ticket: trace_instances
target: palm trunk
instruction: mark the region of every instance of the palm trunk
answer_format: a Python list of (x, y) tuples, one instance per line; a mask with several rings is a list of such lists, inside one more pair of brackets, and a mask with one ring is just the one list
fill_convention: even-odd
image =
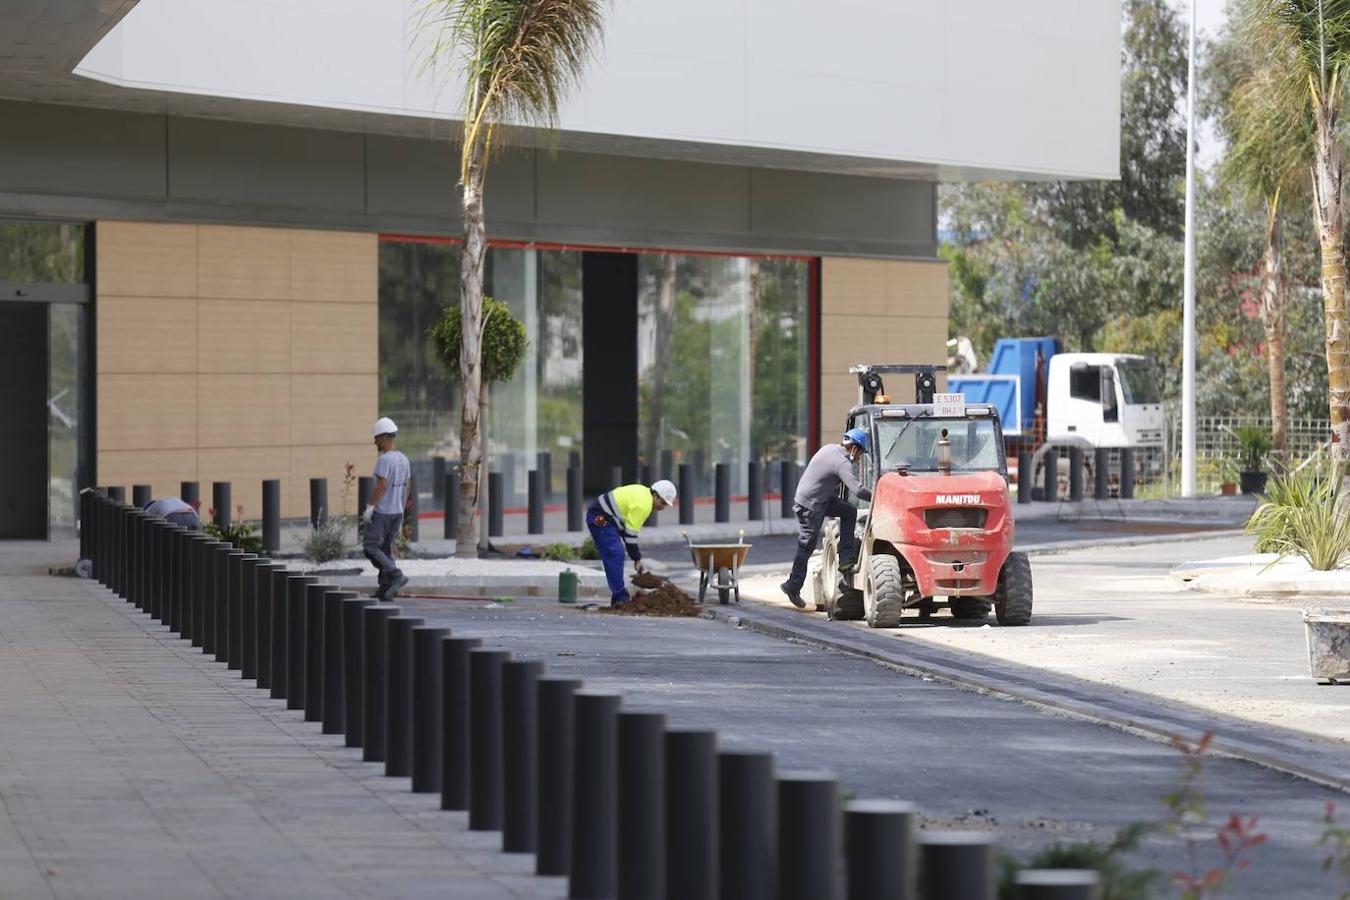
[(1328, 376), (1329, 407), (1333, 455), (1344, 462), (1350, 454), (1350, 344), (1347, 340), (1345, 285), (1346, 277), (1342, 194), (1342, 168), (1338, 135), (1339, 96), (1322, 96), (1315, 99), (1314, 110), (1316, 119), (1315, 156), (1313, 175), (1314, 207), (1320, 236), (1325, 329), (1325, 348)]
[(1287, 395), (1285, 383), (1285, 352), (1284, 343), (1286, 287), (1282, 269), (1282, 239), (1277, 196), (1271, 201), (1263, 260), (1261, 316), (1266, 338), (1268, 365), (1273, 447), (1282, 458), (1287, 449)]
[(461, 418), (460, 457), (460, 503), (456, 533), (456, 556), (473, 558), (477, 553), (477, 538), (474, 525), (478, 509), (483, 457), (480, 427), (482, 377), (481, 362), (483, 271), (486, 244), (483, 205), (484, 158), (482, 144), (473, 146), (463, 186), (464, 241), (461, 249), (460, 298), (462, 335), (460, 357)]

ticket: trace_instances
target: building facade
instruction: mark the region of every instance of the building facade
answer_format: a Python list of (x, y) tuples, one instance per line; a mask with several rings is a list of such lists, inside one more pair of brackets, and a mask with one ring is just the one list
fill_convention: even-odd
[[(258, 515), (257, 480), (282, 478), (284, 513), (304, 514), (309, 477), (326, 476), (336, 506), (347, 463), (370, 466), (369, 422), (393, 415), (415, 460), (458, 455), (457, 392), (425, 333), (456, 299), (458, 262), (454, 88), (418, 71), (414, 3), (173, 0), (31, 0), (0, 14), (0, 338), (0, 417), (13, 428), (16, 464), (0, 477), (0, 537), (58, 535), (73, 523), (73, 494), (86, 484), (151, 484), (156, 495), (176, 492), (179, 481), (233, 481), (246, 517)], [(577, 456), (594, 491), (618, 464), (631, 476), (688, 462), (704, 473), (716, 462), (804, 458), (819, 441), (831, 440), (856, 389), (846, 369), (858, 361), (943, 362), (947, 353), (946, 272), (937, 255), (936, 183), (957, 178), (1116, 177), (1120, 4), (1043, 0), (1015, 13), (990, 0), (954, 5), (863, 1), (853, 4), (876, 28), (821, 21), (810, 3), (754, 1), (671, 4), (637, 0), (614, 5), (603, 54), (567, 108), (553, 145), (526, 134), (490, 164), (486, 288), (525, 322), (531, 350), (515, 379), (492, 389), (488, 446), (512, 497), (541, 459), (558, 473)]]

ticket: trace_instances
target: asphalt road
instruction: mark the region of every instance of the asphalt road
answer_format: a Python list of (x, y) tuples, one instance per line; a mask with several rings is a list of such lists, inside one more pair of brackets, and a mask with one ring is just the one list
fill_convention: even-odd
[[(884, 797), (917, 801), (931, 826), (992, 830), (1004, 848), (1020, 856), (1059, 840), (1109, 840), (1116, 828), (1135, 821), (1156, 821), (1164, 815), (1163, 799), (1180, 770), (1181, 756), (1170, 747), (1087, 722), (1049, 715), (1034, 707), (907, 676), (877, 664), (767, 637), (707, 620), (639, 619), (521, 604), (518, 608), (486, 608), (477, 604), (405, 600), (404, 609), (525, 657), (543, 659), (551, 673), (579, 675), (591, 686), (623, 690), (626, 706), (667, 711), (673, 723), (718, 728), (725, 746), (773, 750), (781, 768), (825, 767), (840, 773), (845, 789), (861, 797)], [(1326, 801), (1344, 799), (1336, 793), (1248, 763), (1215, 758), (1207, 761), (1201, 783), (1208, 809), (1217, 822), (1234, 812), (1256, 817), (1271, 841), (1254, 852), (1252, 869), (1237, 875), (1226, 897), (1326, 897), (1345, 887), (1321, 871), (1322, 854), (1316, 846)], [(1185, 866), (1185, 847), (1174, 836), (1150, 838), (1136, 861), (1169, 873)], [(1202, 833), (1202, 863), (1213, 865), (1219, 859), (1211, 828)]]

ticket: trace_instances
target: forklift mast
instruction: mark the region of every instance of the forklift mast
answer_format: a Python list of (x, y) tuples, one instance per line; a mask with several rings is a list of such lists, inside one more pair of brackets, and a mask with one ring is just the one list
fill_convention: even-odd
[(929, 404), (933, 402), (937, 384), (936, 376), (940, 372), (946, 372), (947, 366), (940, 364), (865, 364), (852, 367), (849, 372), (857, 375), (859, 384), (859, 405), (869, 405), (874, 403), (878, 394), (884, 394), (884, 386), (881, 374), (914, 374), (916, 403)]

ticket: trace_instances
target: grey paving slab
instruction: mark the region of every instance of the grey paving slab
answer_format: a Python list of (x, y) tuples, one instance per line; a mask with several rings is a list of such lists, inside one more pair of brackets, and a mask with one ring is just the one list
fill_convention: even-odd
[(563, 880), (533, 878), (530, 861), (497, 853), (500, 836), (468, 834), (464, 816), (439, 812), (436, 797), (409, 794), (406, 780), (386, 779), (333, 736), (326, 736), (130, 606), (91, 582), (43, 575), (40, 561), (69, 563), (62, 547), (4, 545), (0, 561), (0, 898), (451, 897), (473, 899), (565, 896)]

